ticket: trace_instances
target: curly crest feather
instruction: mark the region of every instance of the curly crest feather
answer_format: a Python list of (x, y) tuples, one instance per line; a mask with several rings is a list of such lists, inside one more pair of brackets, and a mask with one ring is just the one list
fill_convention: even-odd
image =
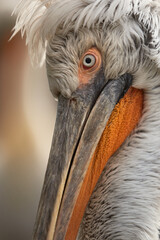
[(159, 55), (160, 47), (160, 0), (77, 0), (79, 1), (71, 0), (22, 0), (13, 12), (18, 15), (16, 24), (14, 30), (14, 35), (21, 30), (22, 36), (26, 33), (26, 42), (29, 47), (30, 54), (34, 63), (40, 65), (44, 62), (45, 56), (45, 52), (47, 43), (60, 27), (65, 29), (66, 32), (71, 24), (76, 32), (82, 26), (89, 28), (99, 24), (103, 25), (104, 29), (107, 25), (125, 18), (133, 18), (142, 27), (146, 41), (146, 48), (149, 56), (157, 62), (158, 66), (160, 66), (160, 59)]

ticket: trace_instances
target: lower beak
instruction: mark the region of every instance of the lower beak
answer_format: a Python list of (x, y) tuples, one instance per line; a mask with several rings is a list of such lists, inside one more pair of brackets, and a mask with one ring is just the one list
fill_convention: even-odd
[(51, 150), (43, 188), (39, 206), (33, 239), (36, 240), (72, 240), (76, 239), (77, 234), (86, 206), (98, 179), (108, 159), (120, 146), (136, 125), (140, 117), (142, 108), (142, 94), (130, 90), (130, 97), (134, 95), (137, 96), (136, 101), (141, 101), (138, 108), (136, 117), (133, 113), (135, 120), (124, 134), (120, 137), (120, 141), (115, 139), (116, 145), (111, 140), (112, 150), (108, 144), (108, 156), (104, 158), (103, 163), (95, 154), (98, 148), (105, 129), (107, 128), (106, 132), (111, 132), (110, 127), (114, 121), (117, 113), (116, 106), (119, 108), (120, 102), (131, 85), (132, 79), (131, 75), (126, 74), (118, 79), (109, 81), (104, 87), (104, 77), (101, 72), (94, 80), (94, 83), (77, 90), (70, 99), (59, 96), (57, 117)]

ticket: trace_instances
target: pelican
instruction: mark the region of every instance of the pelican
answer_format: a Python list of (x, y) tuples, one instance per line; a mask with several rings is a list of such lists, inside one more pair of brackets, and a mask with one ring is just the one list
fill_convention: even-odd
[(25, 0), (20, 3), (15, 11), (18, 16), (14, 35), (21, 29), (22, 35), (26, 34), (26, 38), (32, 61), (39, 66), (45, 61), (51, 91), (58, 100), (57, 118), (48, 165), (46, 173), (37, 215), (33, 236), (33, 240), (89, 240), (136, 240), (158, 240), (160, 225), (160, 0), (45, 0)]

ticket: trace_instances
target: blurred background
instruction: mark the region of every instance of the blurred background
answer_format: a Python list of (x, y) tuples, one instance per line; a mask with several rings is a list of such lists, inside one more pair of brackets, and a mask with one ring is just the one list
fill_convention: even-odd
[(11, 13), (19, 0), (0, 0), (1, 5), (0, 10), (0, 240), (30, 240), (33, 228), (41, 190), (50, 149), (54, 126), (56, 113), (56, 103), (50, 93), (46, 76), (45, 67), (39, 69), (35, 69), (31, 66), (24, 40), (18, 34), (12, 41), (7, 42), (11, 35), (11, 30), (15, 23), (15, 16), (11, 18)]

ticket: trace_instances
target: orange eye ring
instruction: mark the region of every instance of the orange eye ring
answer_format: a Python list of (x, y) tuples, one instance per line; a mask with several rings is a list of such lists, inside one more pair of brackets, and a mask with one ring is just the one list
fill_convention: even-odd
[(91, 80), (98, 71), (100, 68), (102, 64), (102, 58), (100, 52), (95, 48), (91, 48), (81, 57), (79, 67), (79, 81), (81, 84), (85, 84), (89, 82), (89, 80)]

